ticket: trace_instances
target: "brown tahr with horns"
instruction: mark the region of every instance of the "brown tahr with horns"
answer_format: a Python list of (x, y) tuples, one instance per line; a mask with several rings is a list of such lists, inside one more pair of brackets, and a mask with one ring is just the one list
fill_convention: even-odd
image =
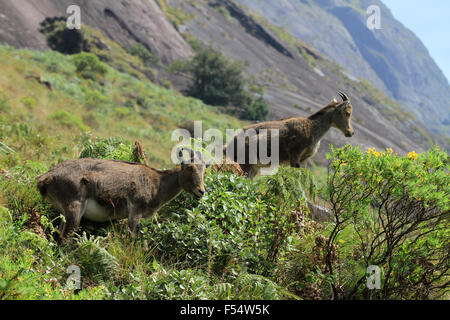
[[(200, 198), (204, 195), (205, 191), (203, 179), (205, 170), (210, 164), (206, 164), (201, 153), (185, 148), (177, 151), (181, 165), (171, 170), (162, 171), (154, 169), (142, 164), (120, 161), (92, 159), (79, 159), (66, 161), (52, 169), (47, 173), (38, 178), (38, 189), (42, 195), (64, 214), (65, 222), (62, 222), (59, 228), (61, 241), (67, 237), (79, 226), (81, 218), (99, 222), (128, 218), (128, 225), (133, 237), (136, 236), (137, 227), (141, 218), (149, 218), (160, 208), (174, 198), (184, 190)], [(182, 156), (182, 150), (189, 150), (191, 160), (183, 161)]]
[[(269, 157), (274, 150), (271, 150), (271, 131), (275, 129), (278, 130), (279, 145), (279, 162), (283, 165), (288, 165), (298, 168), (302, 166), (305, 161), (316, 153), (320, 145), (320, 141), (331, 127), (337, 128), (347, 137), (352, 137), (355, 133), (351, 122), (352, 112), (352, 106), (348, 97), (345, 93), (338, 91), (339, 96), (342, 98), (342, 103), (334, 100), (329, 104), (307, 118), (301, 117), (297, 117), (276, 121), (264, 122), (248, 126), (243, 129), (240, 134), (245, 136), (245, 163), (240, 163), (244, 172), (252, 179), (259, 174), (260, 168), (269, 166), (267, 165), (262, 165), (259, 160), (259, 142), (267, 139), (267, 146)], [(239, 163), (237, 146), (238, 133), (233, 139), (224, 149), (225, 156), (228, 148), (233, 148), (234, 153), (232, 160)], [(255, 143), (255, 139), (258, 143), (258, 147), (255, 154), (250, 154), (250, 144)], [(249, 161), (256, 158), (256, 164)], [(260, 130), (266, 130), (263, 134)]]

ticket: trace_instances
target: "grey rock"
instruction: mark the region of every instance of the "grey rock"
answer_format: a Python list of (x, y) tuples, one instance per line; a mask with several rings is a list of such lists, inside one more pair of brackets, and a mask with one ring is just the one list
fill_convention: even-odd
[(66, 10), (71, 5), (78, 5), (81, 10), (81, 22), (102, 31), (107, 37), (124, 45), (129, 45), (138, 42), (159, 56), (164, 63), (168, 63), (176, 59), (185, 58), (192, 55), (192, 50), (166, 17), (154, 0), (124, 0), (118, 1), (98, 0), (0, 0), (0, 12), (7, 19), (0, 19), (0, 42), (19, 47), (44, 50), (48, 48), (45, 37), (38, 31), (40, 22), (47, 17), (67, 16)]
[[(236, 0), (259, 13), (276, 25), (283, 27), (300, 39), (349, 70), (352, 75), (366, 79), (414, 113), (419, 121), (436, 133), (450, 136), (450, 87), (447, 80), (422, 43), (414, 34), (395, 19), (388, 8), (379, 0), (361, 0), (357, 1), (327, 0), (312, 1), (308, 0)], [(366, 26), (367, 15), (366, 10), (371, 5), (378, 5), (381, 10), (381, 29), (371, 31)]]

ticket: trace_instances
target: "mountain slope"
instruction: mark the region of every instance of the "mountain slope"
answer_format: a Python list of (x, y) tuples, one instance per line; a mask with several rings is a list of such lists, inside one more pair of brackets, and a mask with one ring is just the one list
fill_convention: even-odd
[(182, 38), (161, 10), (156, 1), (137, 0), (133, 1), (81, 0), (0, 0), (0, 42), (19, 47), (24, 47), (32, 49), (48, 49), (45, 38), (38, 30), (40, 22), (47, 17), (66, 16), (66, 11), (69, 5), (78, 5), (81, 9), (81, 22), (100, 30), (109, 38), (125, 45), (140, 42), (152, 52), (160, 56), (163, 62), (169, 62), (175, 59), (188, 56), (192, 54), (191, 48)]
[[(272, 1), (268, 0), (238, 0), (238, 2), (263, 15), (274, 24), (284, 27), (298, 37), (350, 71), (352, 75), (366, 79), (413, 112), (433, 132), (450, 135), (450, 87), (447, 80), (422, 43), (414, 34), (395, 19), (387, 7), (379, 0), (361, 0), (355, 1), (335, 0), (305, 1), (289, 0)], [(366, 9), (371, 5), (378, 5), (381, 10), (381, 30), (370, 31), (366, 26)]]
[[(18, 155), (22, 155), (22, 160), (41, 161), (49, 157), (57, 163), (61, 161), (78, 157), (83, 144), (93, 138), (121, 137), (131, 142), (141, 140), (144, 150), (148, 152), (149, 164), (156, 167), (173, 166), (170, 158), (172, 147), (177, 143), (171, 140), (171, 133), (185, 120), (201, 120), (205, 129), (210, 128), (238, 128), (247, 124), (220, 112), (216, 108), (205, 105), (199, 100), (185, 97), (177, 91), (153, 84), (138, 69), (143, 67), (139, 59), (126, 53), (120, 46), (95, 32), (95, 36), (101, 38), (107, 46), (112, 59), (120, 59), (120, 61), (109, 61), (107, 65), (100, 62), (106, 72), (94, 81), (79, 71), (77, 61), (87, 54), (69, 56), (51, 51), (41, 51), (19, 50), (9, 46), (0, 45), (0, 125), (0, 142), (13, 150), (8, 161), (2, 165), (12, 166), (21, 160)], [(125, 68), (124, 65), (133, 65), (137, 69)]]
[(247, 75), (250, 80), (263, 86), (266, 93), (265, 98), (271, 103), (270, 118), (275, 119), (294, 116), (306, 116), (328, 103), (336, 96), (336, 90), (346, 91), (351, 97), (354, 108), (354, 122), (357, 134), (351, 139), (346, 139), (337, 129), (332, 129), (325, 137), (317, 160), (324, 160), (324, 153), (328, 151), (329, 143), (340, 145), (349, 143), (367, 148), (373, 146), (379, 148), (392, 147), (399, 152), (405, 152), (409, 150), (426, 148), (430, 141), (426, 132), (414, 118), (379, 91), (373, 88), (369, 83), (347, 76), (347, 71), (324, 57), (311, 48), (281, 29), (275, 27), (262, 17), (253, 15), (231, 1), (197, 1), (189, 3), (181, 0), (172, 0), (168, 3), (194, 16), (183, 27), (187, 37), (194, 37), (206, 44), (211, 44), (233, 60), (248, 62)]
[[(139, 41), (159, 57), (163, 66), (161, 74), (167, 77), (163, 67), (175, 59), (186, 59), (194, 53), (185, 39), (196, 38), (206, 44), (211, 43), (231, 59), (248, 62), (246, 73), (251, 83), (265, 87), (265, 98), (271, 103), (270, 118), (275, 119), (294, 116), (306, 116), (330, 102), (336, 95), (336, 90), (342, 90), (348, 93), (352, 100), (354, 108), (354, 124), (356, 131), (354, 138), (346, 140), (337, 129), (332, 129), (326, 136), (316, 160), (325, 164), (324, 153), (328, 152), (330, 143), (340, 146), (349, 143), (365, 148), (376, 147), (381, 149), (389, 147), (400, 153), (406, 153), (414, 149), (418, 152), (429, 147), (433, 142), (429, 131), (421, 126), (412, 115), (402, 110), (397, 104), (367, 82), (354, 78), (343, 68), (329, 60), (312, 48), (281, 29), (275, 27), (262, 17), (252, 14), (230, 0), (212, 1), (199, 0), (183, 1), (179, 0), (99, 1), (77, 0), (69, 3), (79, 4), (82, 9), (82, 22), (100, 30), (108, 37), (124, 45)], [(0, 8), (3, 17), (0, 21), (0, 41), (16, 46), (37, 49), (46, 48), (46, 44), (37, 30), (40, 20), (47, 16), (63, 16), (69, 1), (46, 0), (42, 1), (28, 0), (11, 1), (0, 0)], [(172, 81), (177, 88), (183, 89), (185, 82)], [(184, 32), (182, 36), (177, 30)], [(177, 78), (168, 76), (173, 80)]]

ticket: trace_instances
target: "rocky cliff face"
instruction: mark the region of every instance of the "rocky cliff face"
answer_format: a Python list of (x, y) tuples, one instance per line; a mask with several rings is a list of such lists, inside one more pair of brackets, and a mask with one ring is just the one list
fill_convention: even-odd
[[(295, 35), (347, 69), (354, 76), (366, 79), (414, 113), (419, 120), (434, 132), (450, 135), (450, 87), (446, 78), (430, 56), (427, 50), (418, 38), (394, 18), (388, 8), (379, 0), (280, 0), (276, 1), (266, 0), (239, 0), (237, 1), (260, 13), (276, 25), (284, 27)], [(370, 31), (366, 26), (367, 16), (366, 10), (371, 5), (378, 5), (381, 10), (381, 30)]]
[(81, 9), (81, 22), (101, 30), (108, 37), (122, 44), (128, 44), (139, 42), (161, 58), (163, 62), (167, 62), (186, 57), (192, 54), (192, 50), (167, 19), (156, 2), (152, 0), (123, 0), (119, 1), (111, 0), (0, 0), (0, 42), (9, 44), (18, 47), (25, 47), (33, 49), (48, 49), (44, 36), (39, 33), (39, 25), (46, 17), (67, 16), (66, 11), (69, 5), (78, 5)]

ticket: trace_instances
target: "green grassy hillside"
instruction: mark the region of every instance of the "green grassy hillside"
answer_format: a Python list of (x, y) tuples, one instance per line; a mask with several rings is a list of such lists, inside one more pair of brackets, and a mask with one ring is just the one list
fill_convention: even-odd
[[(328, 174), (316, 167), (313, 172), (321, 176), (317, 179), (307, 170), (282, 168), (274, 175), (253, 181), (228, 173), (208, 171), (205, 178), (207, 193), (200, 201), (184, 193), (161, 210), (154, 219), (143, 221), (137, 242), (133, 242), (128, 234), (126, 221), (101, 225), (83, 223), (78, 235), (62, 245), (55, 243), (55, 228), (61, 214), (43, 200), (36, 187), (36, 178), (61, 161), (86, 155), (127, 160), (132, 159), (133, 141), (138, 139), (142, 142), (150, 164), (157, 167), (170, 167), (171, 133), (184, 120), (204, 120), (204, 128), (241, 128), (244, 123), (200, 102), (147, 80), (156, 71), (91, 29), (89, 41), (104, 40), (103, 49), (94, 48), (93, 53), (65, 56), (58, 53), (20, 50), (0, 45), (0, 257), (0, 299), (362, 299), (405, 299), (448, 298), (449, 278), (449, 159), (446, 153), (436, 148), (424, 154), (411, 153), (406, 157), (398, 156), (393, 150), (364, 152), (358, 148), (332, 149)], [(306, 200), (321, 197), (331, 207), (329, 221), (319, 223), (311, 219)], [(367, 267), (374, 264), (382, 270), (383, 290), (371, 291), (365, 284)], [(80, 289), (73, 288), (73, 271), (80, 269)]]
[[(171, 148), (174, 144), (171, 140), (171, 132), (186, 120), (203, 120), (205, 128), (240, 128), (244, 123), (222, 113), (196, 99), (188, 98), (173, 90), (156, 85), (147, 79), (143, 73), (153, 71), (144, 67), (139, 59), (128, 54), (116, 44), (106, 40), (110, 48), (108, 65), (97, 61), (93, 55), (84, 53), (73, 56), (65, 56), (56, 52), (43, 52), (20, 50), (0, 45), (0, 136), (3, 143), (17, 152), (6, 160), (18, 163), (24, 160), (42, 161), (51, 164), (78, 156), (80, 151), (76, 146), (89, 136), (94, 137), (102, 137), (119, 136), (130, 141), (141, 140), (145, 150), (152, 150), (148, 154), (150, 164), (156, 166), (167, 166)], [(100, 70), (91, 70), (83, 64), (91, 59), (100, 66)]]

